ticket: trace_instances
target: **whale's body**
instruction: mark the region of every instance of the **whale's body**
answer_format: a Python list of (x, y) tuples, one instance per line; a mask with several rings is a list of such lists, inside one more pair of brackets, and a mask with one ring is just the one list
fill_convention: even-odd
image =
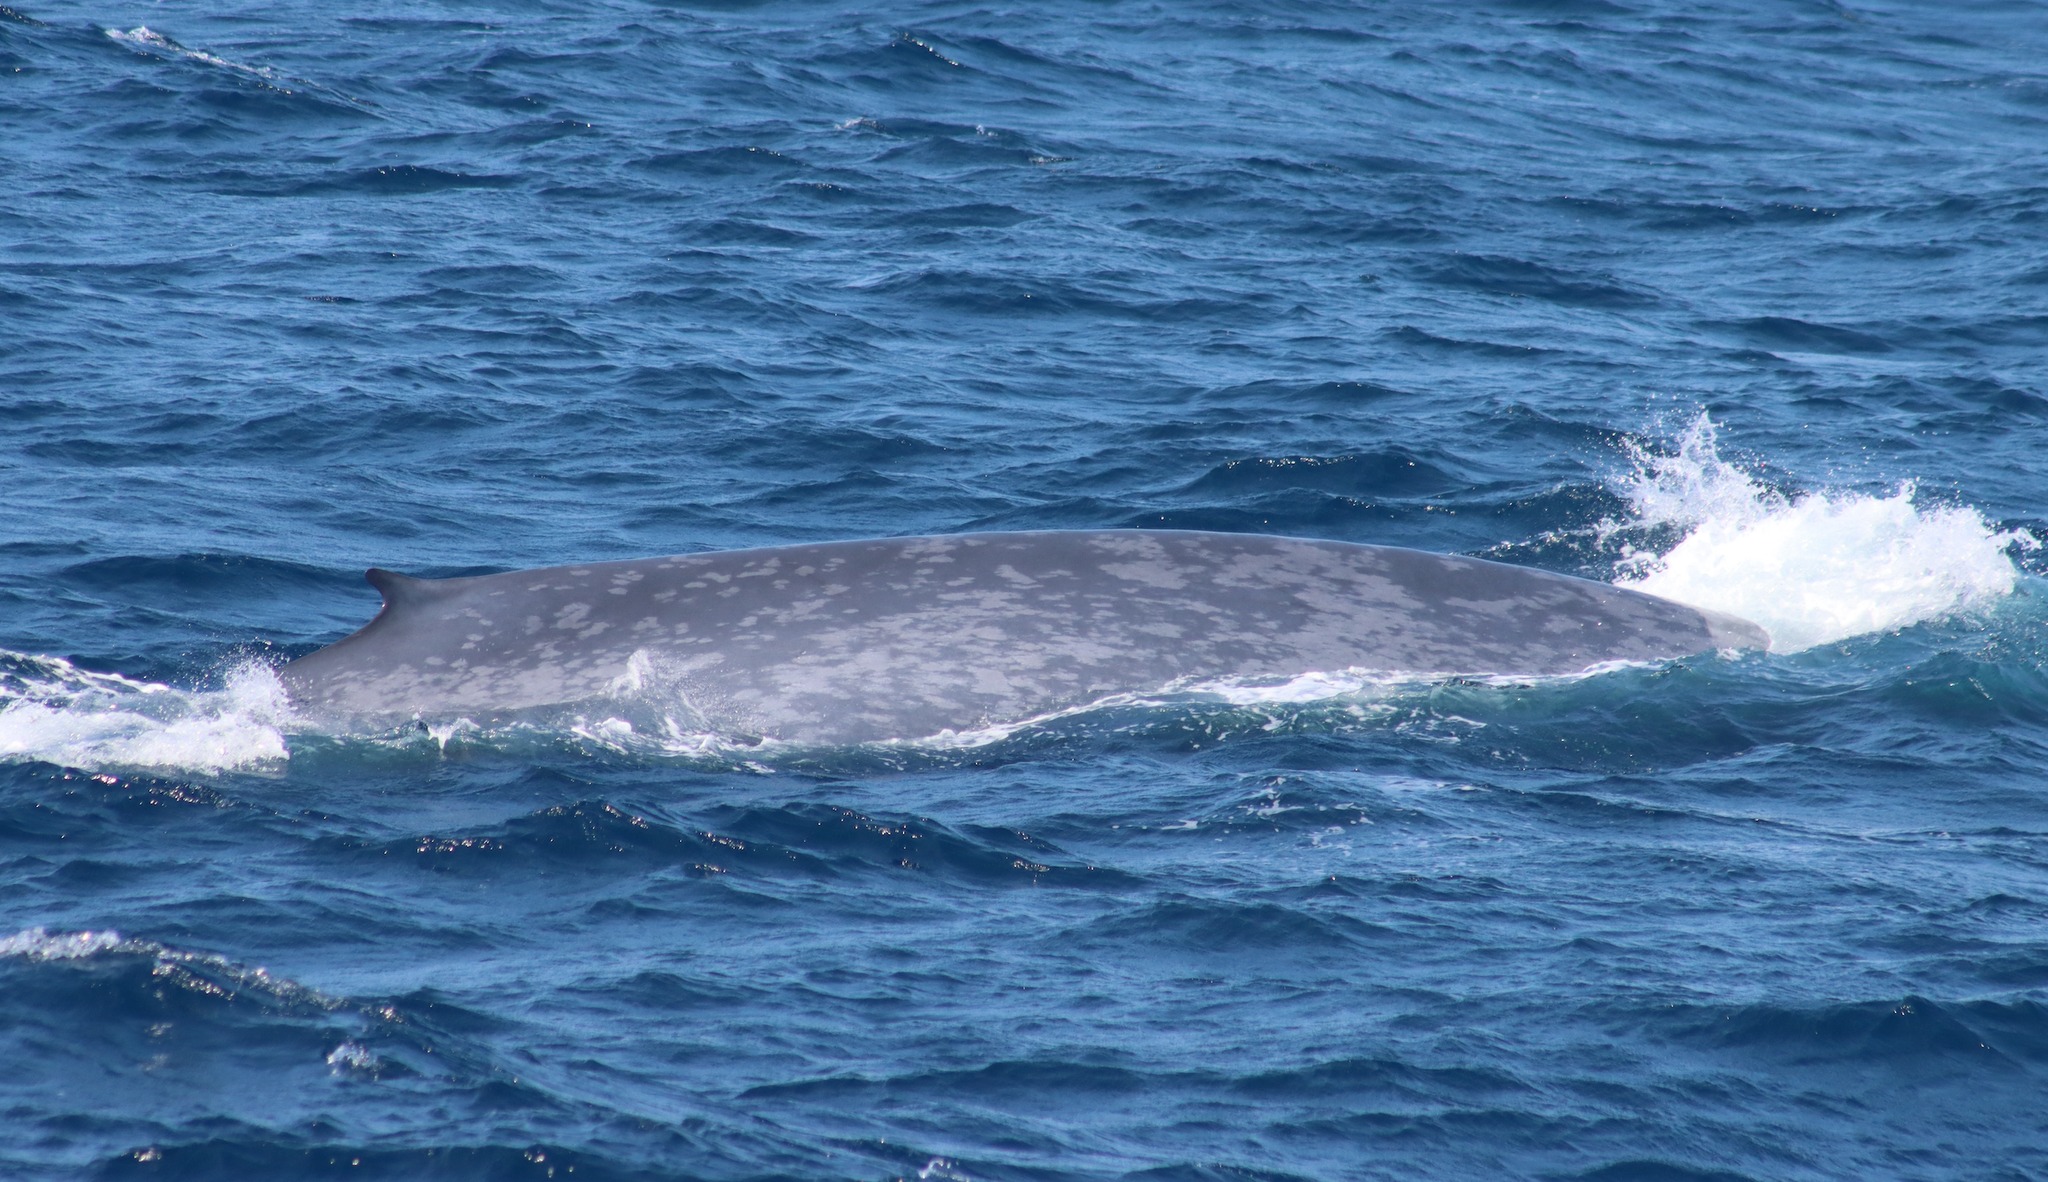
[(493, 716), (620, 696), (653, 678), (715, 730), (812, 744), (912, 739), (1024, 720), (1111, 697), (1203, 681), (1288, 679), (1309, 673), (1361, 669), (1406, 674), (1557, 675), (1616, 661), (1656, 661), (1715, 649), (1763, 647), (1769, 638), (1752, 624), (1602, 583), (1488, 561), (1388, 547), (1243, 534), (1121, 530), (975, 534), (838, 542), (591, 564), (433, 581), (369, 571), (385, 605), (363, 630), (284, 666), (280, 676), (299, 711), (364, 721)]

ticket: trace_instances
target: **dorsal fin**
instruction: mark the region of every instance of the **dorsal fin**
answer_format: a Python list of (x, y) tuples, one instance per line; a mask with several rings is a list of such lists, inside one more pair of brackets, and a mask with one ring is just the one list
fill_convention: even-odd
[(370, 568), (365, 573), (365, 580), (381, 593), (386, 611), (424, 600), (434, 592), (436, 580), (422, 579), (404, 575), (382, 568)]

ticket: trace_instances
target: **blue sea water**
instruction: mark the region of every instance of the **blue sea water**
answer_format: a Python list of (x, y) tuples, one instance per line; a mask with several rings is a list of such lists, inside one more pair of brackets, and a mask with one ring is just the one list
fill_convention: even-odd
[[(1131, 1180), (2048, 1178), (2048, 329), (2048, 10), (2036, 3), (923, 3), (871, 9), (783, 3), (30, 3), (0, 11), (0, 1174), (18, 1177)], [(1624, 582), (1757, 619), (1775, 646), (1558, 680), (1386, 684), (1342, 672), (1284, 693), (1120, 704), (961, 743), (763, 751), (591, 714), (561, 728), (326, 732), (295, 717), (267, 669), (348, 633), (376, 610), (363, 567), (445, 575), (740, 546), (958, 530), (1135, 527), (1252, 531), (1418, 546)]]

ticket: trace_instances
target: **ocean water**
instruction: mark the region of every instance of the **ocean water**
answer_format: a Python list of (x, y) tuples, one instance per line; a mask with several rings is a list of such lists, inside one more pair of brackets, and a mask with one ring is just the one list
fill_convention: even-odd
[[(2031, 3), (1307, 3), (775, 4), (29, 0), (0, 15), (0, 1173), (10, 1178), (1143, 1179), (2020, 1179), (2048, 1174), (2048, 12)], [(950, 742), (761, 750), (591, 707), (557, 725), (333, 733), (296, 718), (269, 669), (352, 631), (376, 610), (363, 567), (448, 575), (729, 547), (941, 531), (1105, 527), (1228, 529), (1408, 545), (1613, 580), (1757, 620), (1774, 647), (1557, 679), (1394, 682), (1340, 669), (1273, 690), (1129, 700)]]

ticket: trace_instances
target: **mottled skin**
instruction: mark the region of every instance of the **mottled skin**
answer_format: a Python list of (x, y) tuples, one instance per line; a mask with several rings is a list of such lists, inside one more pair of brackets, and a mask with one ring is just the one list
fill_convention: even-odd
[(1763, 647), (1768, 638), (1752, 624), (1611, 586), (1521, 567), (1396, 548), (1241, 534), (1131, 530), (978, 534), (840, 542), (602, 563), (445, 580), (419, 580), (371, 570), (386, 606), (362, 631), (284, 667), (281, 675), (297, 707), (311, 715), (371, 718), (486, 716), (615, 696), (652, 675), (718, 730), (816, 744), (911, 739), (1026, 719), (1121, 693), (1155, 691), (1186, 679), (1275, 679), (1356, 668), (1404, 673), (1545, 675), (1577, 672), (1606, 661), (1667, 659), (1717, 648)]

